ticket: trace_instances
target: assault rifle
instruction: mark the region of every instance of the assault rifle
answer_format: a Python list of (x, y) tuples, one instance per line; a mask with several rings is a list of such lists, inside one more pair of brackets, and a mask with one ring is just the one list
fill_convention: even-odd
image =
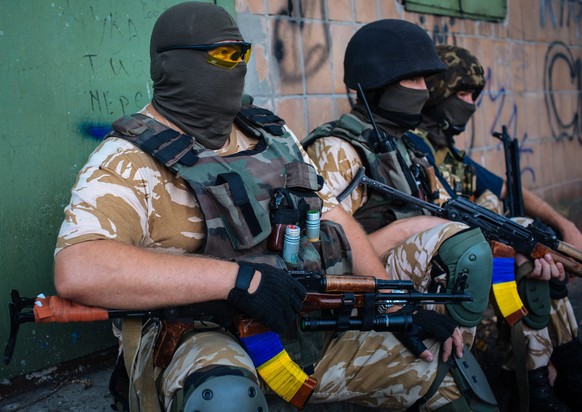
[[(412, 325), (412, 319), (407, 315), (397, 312), (390, 314), (376, 314), (379, 305), (434, 304), (454, 304), (472, 300), (472, 294), (464, 292), (464, 279), (460, 278), (455, 290), (451, 293), (422, 293), (415, 290), (412, 282), (401, 280), (383, 280), (365, 276), (331, 275), (305, 271), (289, 271), (308, 291), (301, 310), (302, 314), (323, 310), (336, 310), (349, 316), (300, 318), (301, 329), (305, 331), (350, 330), (407, 331)], [(183, 306), (157, 309), (141, 310), (108, 309), (80, 304), (55, 296), (40, 295), (36, 298), (21, 297), (17, 290), (12, 290), (11, 295), (12, 300), (9, 304), (10, 322), (10, 334), (4, 354), (4, 362), (7, 366), (11, 359), (20, 325), (27, 322), (44, 323), (92, 322), (120, 318), (157, 318), (174, 321), (202, 320), (211, 318), (219, 321), (224, 326), (231, 329), (234, 325), (232, 319), (245, 315), (224, 301), (211, 301)], [(350, 315), (354, 308), (362, 312), (357, 316)], [(392, 289), (393, 293), (384, 293), (379, 291)]]
[(508, 218), (497, 214), (464, 198), (459, 197), (446, 201), (441, 207), (407, 194), (375, 180), (368, 178), (365, 174), (365, 169), (361, 167), (347, 190), (355, 188), (360, 183), (426, 210), (434, 215), (448, 220), (461, 222), (473, 227), (480, 228), (487, 240), (501, 243), (511, 247), (520, 253), (535, 259), (541, 258), (546, 254), (550, 254), (556, 262), (561, 262), (564, 266), (565, 270), (574, 275), (582, 277), (582, 251), (567, 243), (559, 240), (555, 235), (534, 225), (524, 227)]
[[(9, 337), (4, 354), (4, 363), (8, 364), (12, 356), (20, 324), (28, 322), (44, 323), (55, 322), (89, 322), (120, 318), (162, 318), (162, 326), (154, 351), (154, 365), (161, 367), (167, 366), (183, 333), (193, 328), (196, 320), (208, 320), (219, 324), (237, 334), (263, 380), (274, 392), (300, 410), (305, 406), (317, 382), (292, 361), (277, 336), (260, 323), (247, 317), (224, 301), (213, 301), (177, 307), (147, 310), (130, 310), (108, 309), (83, 305), (54, 296), (31, 298), (21, 298), (17, 290), (12, 290), (9, 306), (11, 324)], [(367, 330), (405, 332), (412, 328), (412, 315), (401, 311), (386, 314), (382, 306), (416, 304), (454, 304), (473, 300), (471, 294), (464, 292), (466, 277), (460, 276), (452, 293), (421, 293), (415, 290), (411, 281), (386, 281), (370, 277), (330, 275), (303, 271), (289, 271), (308, 291), (301, 313), (320, 311), (334, 313), (325, 317), (300, 318), (301, 330), (308, 331), (337, 330)], [(380, 292), (392, 288), (392, 293)], [(352, 315), (355, 308), (358, 316)]]
[(524, 206), (523, 201), (521, 180), (520, 157), (518, 140), (510, 137), (507, 131), (507, 127), (503, 124), (501, 133), (493, 131), (492, 135), (502, 141), (504, 150), (506, 173), (507, 194), (506, 205), (507, 212), (509, 217), (524, 216)]

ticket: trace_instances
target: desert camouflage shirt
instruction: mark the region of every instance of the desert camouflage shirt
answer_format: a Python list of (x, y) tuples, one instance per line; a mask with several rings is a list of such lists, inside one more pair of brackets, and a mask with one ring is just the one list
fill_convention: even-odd
[[(323, 177), (325, 182), (332, 188), (334, 196), (339, 196), (349, 185), (352, 182), (358, 171), (364, 164), (358, 152), (349, 142), (344, 139), (332, 136), (325, 136), (317, 139), (309, 145), (307, 152), (312, 160), (314, 161), (317, 169)], [(368, 201), (368, 197), (365, 185), (359, 185), (340, 203), (346, 212), (353, 215)], [(401, 139), (396, 139), (397, 149), (409, 165), (411, 162), (409, 154), (404, 144)]]
[[(206, 232), (201, 210), (187, 182), (132, 144), (120, 138), (109, 137), (91, 155), (88, 161), (80, 172), (73, 188), (70, 203), (65, 209), (65, 217), (58, 236), (55, 254), (64, 248), (74, 244), (92, 240), (105, 239), (115, 240), (131, 245), (159, 249), (167, 253), (183, 254), (196, 252), (202, 247)], [(256, 140), (249, 138), (234, 126), (228, 144), (216, 152), (220, 155), (229, 155), (251, 148), (256, 144)], [(338, 203), (328, 186), (317, 192), (323, 201), (323, 212), (334, 208)], [(289, 131), (299, 146), (305, 161), (313, 164), (293, 134)], [(144, 109), (143, 114), (150, 115)]]

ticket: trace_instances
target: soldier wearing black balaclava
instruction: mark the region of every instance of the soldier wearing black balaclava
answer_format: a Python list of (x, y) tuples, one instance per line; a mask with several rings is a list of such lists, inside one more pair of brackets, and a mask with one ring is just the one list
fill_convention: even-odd
[[(529, 406), (529, 412), (570, 411), (564, 400), (574, 409), (582, 393), (582, 345), (577, 337), (577, 324), (571, 304), (568, 299), (567, 277), (560, 281), (557, 271), (547, 283), (533, 278), (531, 285), (532, 290), (545, 291), (534, 297), (524, 293), (530, 275), (516, 278), (522, 299), (530, 314), (513, 326), (512, 334), (508, 332), (509, 326), (499, 314), (499, 336), (513, 336), (511, 341), (500, 338), (497, 344), (501, 352), (505, 353), (501, 376), (503, 380), (502, 399), (504, 404), (511, 402)], [(476, 103), (482, 92), (486, 83), (484, 70), (477, 57), (464, 48), (450, 45), (440, 45), (435, 48), (441, 59), (447, 66), (447, 71), (426, 77), (426, 82), (431, 95), (422, 111), (423, 121), (414, 133), (407, 133), (405, 138), (418, 150), (427, 153), (436, 170), (443, 187), (452, 196), (464, 196), (499, 213), (503, 213), (500, 200), (503, 196), (504, 181), (473, 160), (464, 152), (455, 147), (455, 137), (464, 131), (476, 108)], [(538, 307), (552, 308), (551, 314), (546, 315), (542, 321), (534, 321), (534, 313), (538, 313)], [(523, 189), (524, 198), (529, 198), (525, 209), (543, 200)], [(549, 379), (549, 366), (557, 369), (557, 378), (553, 389)], [(502, 295), (497, 303), (503, 305)], [(552, 265), (550, 273), (558, 266)]]
[[(187, 134), (209, 149), (217, 149), (223, 146), (231, 131), (234, 118), (240, 109), (245, 77), (247, 69), (246, 64), (239, 64), (232, 68), (226, 69), (208, 63), (205, 53), (176, 48), (180, 46), (215, 44), (223, 42), (243, 42), (244, 40), (233, 18), (227, 12), (217, 16), (213, 8), (193, 3), (184, 3), (162, 15), (155, 25), (152, 33), (150, 49), (151, 66), (150, 70), (154, 89), (152, 104), (157, 111)], [(184, 15), (192, 16), (184, 23)]]
[[(428, 290), (443, 290), (453, 287), (460, 272), (471, 273), (467, 283), (476, 301), (469, 305), (452, 305), (435, 309), (438, 315), (411, 333), (397, 335), (403, 346), (422, 361), (435, 361), (433, 357), (426, 357), (427, 349), (421, 337), (431, 335), (439, 341), (450, 335), (443, 326), (452, 320), (463, 337), (464, 345), (472, 345), (476, 325), (480, 322), (486, 306), (491, 277), (491, 251), (481, 231), (457, 222), (449, 222), (430, 216), (423, 216), (421, 210), (380, 190), (352, 183), (364, 166), (366, 176), (413, 196), (433, 201), (437, 184), (430, 179), (430, 166), (422, 153), (411, 150), (405, 143), (403, 135), (420, 124), (422, 108), (429, 96), (424, 77), (441, 72), (445, 69), (428, 34), (417, 25), (402, 20), (384, 19), (365, 25), (357, 31), (348, 44), (344, 58), (344, 82), (348, 89), (356, 91), (356, 101), (350, 112), (313, 130), (303, 141), (303, 145), (329, 182), (345, 210), (353, 214), (369, 235), (376, 249), (386, 261), (386, 271), (392, 278), (408, 279)], [(479, 401), (467, 391), (462, 391), (460, 398), (443, 402), (442, 410), (470, 410)], [(441, 383), (440, 377), (432, 378), (433, 386), (414, 406), (419, 407), (432, 397)], [(462, 256), (469, 256), (473, 258), (468, 268)], [(443, 332), (440, 338), (433, 334), (439, 330)], [(462, 359), (472, 364), (465, 353)], [(496, 403), (490, 396), (485, 402)], [(429, 408), (439, 409), (433, 403)]]

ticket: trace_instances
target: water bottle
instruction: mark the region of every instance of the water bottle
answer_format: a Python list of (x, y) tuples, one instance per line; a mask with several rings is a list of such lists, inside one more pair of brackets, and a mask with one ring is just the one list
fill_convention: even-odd
[(320, 240), (320, 212), (317, 210), (308, 210), (306, 217), (306, 235), (307, 239), (311, 242), (316, 242)]
[(282, 256), (284, 260), (288, 267), (293, 268), (297, 266), (298, 262), (298, 258), (300, 238), (300, 228), (295, 225), (288, 225), (286, 228)]

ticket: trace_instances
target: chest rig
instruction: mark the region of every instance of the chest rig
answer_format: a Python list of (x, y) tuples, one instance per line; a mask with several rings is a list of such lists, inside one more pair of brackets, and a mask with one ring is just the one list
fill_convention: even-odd
[[(415, 131), (406, 133), (405, 137), (407, 144), (419, 151), (424, 152), (429, 160), (433, 165), (436, 171), (437, 177), (441, 183), (442, 187), (447, 193), (449, 197), (455, 198), (461, 196), (474, 201), (476, 189), (476, 175), (473, 166), (463, 163), (464, 152), (445, 147), (436, 150), (428, 139), (428, 134), (420, 129)], [(448, 196), (441, 196), (445, 198)]]
[[(375, 140), (375, 132), (370, 124), (362, 121), (352, 114), (344, 114), (336, 121), (325, 124), (313, 131), (302, 143), (305, 148), (320, 138), (332, 136), (343, 139), (351, 144), (357, 151), (369, 177), (395, 188), (410, 195), (419, 197), (419, 186), (425, 185), (424, 172), (420, 161), (414, 154), (409, 152), (400, 139), (393, 138), (389, 136), (391, 147), (384, 150), (373, 150), (371, 143)], [(353, 215), (368, 233), (372, 232), (398, 219), (420, 215), (418, 208), (392, 196), (369, 188), (368, 195), (368, 201)], [(343, 193), (338, 196), (340, 200), (350, 193)]]
[[(316, 193), (321, 187), (322, 182), (312, 165), (305, 163), (301, 153), (293, 138), (284, 128), (282, 120), (267, 110), (247, 104), (238, 115), (235, 122), (244, 133), (256, 138), (258, 142), (254, 148), (231, 155), (220, 156), (213, 150), (207, 149), (188, 136), (179, 133), (140, 113), (124, 117), (114, 123), (112, 135), (130, 141), (187, 181), (200, 206), (206, 226), (206, 237), (201, 253), (216, 256), (243, 260), (249, 256), (281, 267), (281, 261), (268, 249), (266, 240), (271, 231), (270, 205), (276, 193), (282, 190), (286, 193), (287, 207), (296, 210), (294, 223), (300, 225), (307, 210), (321, 210), (322, 202)], [(317, 253), (307, 251), (304, 255), (303, 265), (297, 269), (321, 270), (340, 263), (347, 255), (334, 257), (333, 262), (328, 262)], [(331, 222), (322, 221), (322, 242), (347, 244), (345, 237), (336, 241), (328, 236), (342, 237), (344, 233)], [(351, 269), (351, 263), (340, 270)]]
[[(254, 148), (231, 155), (220, 156), (213, 150), (207, 149), (188, 136), (179, 133), (144, 115), (136, 114), (122, 118), (114, 123), (112, 135), (133, 143), (187, 181), (201, 208), (206, 228), (206, 238), (200, 253), (234, 260), (266, 263), (281, 269), (287, 269), (280, 253), (272, 252), (267, 246), (267, 241), (272, 229), (273, 211), (271, 207), (274, 199), (283, 191), (285, 200), (284, 206), (288, 208), (294, 224), (301, 226), (308, 210), (317, 210), (321, 212), (322, 202), (316, 192), (321, 189), (322, 180), (313, 166), (305, 162), (293, 136), (283, 127), (284, 122), (270, 111), (249, 104), (243, 106), (234, 122), (242, 132), (259, 140)], [(323, 271), (329, 274), (343, 274), (352, 272), (352, 258), (349, 244), (341, 225), (322, 219), (320, 229), (320, 242), (308, 242), (306, 235), (302, 235), (300, 241), (299, 264), (294, 270)], [(323, 345), (323, 333), (299, 334), (292, 332), (287, 336), (283, 336), (283, 342), (291, 357), (304, 368), (308, 368), (315, 363)]]

